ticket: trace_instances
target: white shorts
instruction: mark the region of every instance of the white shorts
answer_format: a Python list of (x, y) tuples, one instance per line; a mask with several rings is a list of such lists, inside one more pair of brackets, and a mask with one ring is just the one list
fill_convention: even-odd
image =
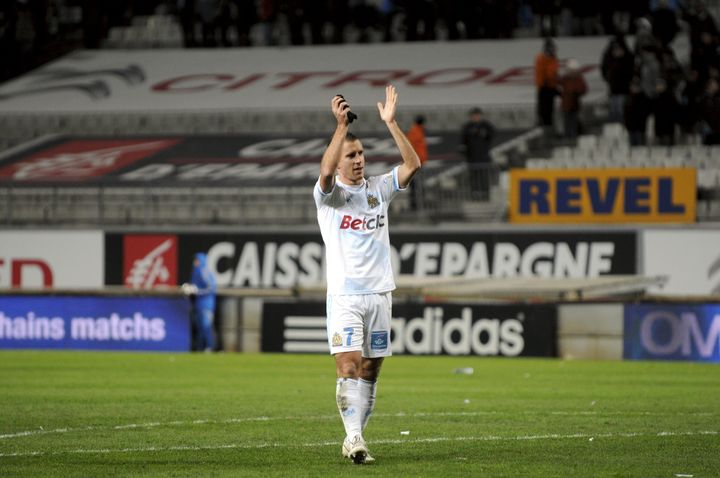
[(347, 295), (327, 295), (327, 332), (330, 351), (333, 355), (340, 352), (361, 351), (363, 357), (371, 358), (384, 357), (392, 355), (390, 342), (392, 307), (392, 296), (391, 292), (375, 294)]

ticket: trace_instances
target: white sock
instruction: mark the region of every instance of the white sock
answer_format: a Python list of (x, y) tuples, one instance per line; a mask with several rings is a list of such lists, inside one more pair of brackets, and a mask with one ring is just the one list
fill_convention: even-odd
[(350, 378), (338, 378), (336, 384), (336, 399), (338, 407), (345, 429), (347, 437), (351, 438), (361, 433), (362, 429), (361, 424), (362, 403), (358, 384), (358, 380)]
[(361, 429), (364, 430), (374, 409), (375, 405), (376, 397), (377, 381), (368, 381), (363, 379), (359, 379), (358, 383), (362, 407), (361, 410)]

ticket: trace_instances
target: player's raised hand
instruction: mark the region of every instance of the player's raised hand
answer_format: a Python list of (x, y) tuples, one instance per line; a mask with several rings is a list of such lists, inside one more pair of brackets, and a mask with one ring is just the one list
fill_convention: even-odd
[(395, 87), (391, 85), (386, 85), (386, 98), (384, 106), (380, 101), (377, 105), (381, 119), (386, 123), (392, 123), (395, 119), (396, 110), (397, 102), (397, 93)]

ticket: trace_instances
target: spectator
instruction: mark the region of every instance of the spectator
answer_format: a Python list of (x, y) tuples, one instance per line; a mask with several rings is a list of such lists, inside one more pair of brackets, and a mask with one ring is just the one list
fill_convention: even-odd
[(324, 32), (324, 28), (327, 21), (327, 9), (324, 2), (310, 1), (304, 3), (304, 9), (307, 20), (308, 19), (310, 34), (310, 40), (313, 45), (325, 44), (326, 42)]
[(538, 18), (540, 25), (540, 34), (543, 36), (554, 36), (558, 34), (557, 27), (557, 19), (561, 11), (563, 0), (532, 0), (532, 8), (533, 12)]
[(682, 134), (686, 137), (691, 136), (697, 133), (697, 126), (701, 118), (700, 101), (704, 93), (703, 89), (704, 83), (700, 81), (699, 73), (695, 70), (691, 69), (688, 73), (680, 95), (679, 114), (679, 124)]
[(691, 52), (695, 50), (700, 43), (702, 33), (706, 32), (713, 36), (717, 36), (719, 32), (716, 24), (713, 18), (703, 0), (690, 0), (680, 5), (682, 11), (681, 18), (688, 23)]
[(678, 111), (678, 105), (673, 91), (663, 79), (657, 84), (657, 95), (655, 99), (653, 107), (654, 121), (654, 131), (656, 140), (659, 145), (670, 146), (674, 144), (675, 133)]
[(565, 138), (574, 139), (577, 137), (579, 129), (579, 115), (581, 104), (581, 97), (587, 93), (587, 85), (580, 69), (580, 65), (576, 59), (570, 59), (567, 63), (567, 73), (560, 78), (559, 83), (561, 98), (561, 109), (563, 113), (564, 129)]
[(304, 31), (304, 27), (308, 19), (304, 8), (305, 2), (298, 0), (287, 0), (281, 4), (283, 13), (285, 13), (290, 36), (290, 43), (293, 45), (301, 45), (305, 44)]
[(630, 84), (633, 78), (634, 62), (634, 58), (625, 40), (624, 36), (621, 32), (611, 39), (603, 54), (601, 65), (602, 75), (608, 86), (609, 100), (609, 113), (610, 121), (621, 123), (623, 119), (624, 104), (629, 94)]
[[(447, 39), (453, 41), (458, 40), (462, 38), (461, 32), (458, 26), (462, 23), (464, 16), (463, 6), (451, 0), (438, 0), (438, 15), (447, 28)], [(387, 0), (386, 0), (382, 3), (387, 3)], [(389, 2), (393, 4), (398, 2)]]
[(84, 0), (81, 2), (82, 8), (83, 42), (85, 48), (92, 49), (100, 48), (102, 39), (106, 33), (104, 28), (105, 22), (105, 12), (106, 4), (89, 0)]
[(0, 2), (0, 59), (0, 82), (10, 78), (16, 73), (15, 68), (19, 63), (20, 58), (19, 45), (17, 41), (18, 9), (17, 2)]
[(657, 40), (654, 36), (652, 30), (652, 26), (649, 20), (645, 17), (637, 18), (636, 25), (636, 30), (634, 48), (634, 52), (636, 56), (644, 49), (653, 49), (657, 47)]
[(471, 193), (474, 198), (484, 200), (489, 199), (491, 164), (490, 150), (495, 134), (495, 128), (491, 123), (483, 118), (483, 111), (479, 108), (473, 108), (469, 114), (469, 121), (464, 124), (462, 128), (461, 149), (464, 153), (468, 168)]
[(537, 110), (540, 125), (545, 129), (546, 137), (551, 137), (553, 130), (554, 99), (558, 92), (557, 87), (559, 64), (556, 55), (556, 46), (552, 38), (547, 37), (544, 42), (543, 49), (536, 57), (535, 62), (535, 83), (537, 90)]
[[(420, 159), (421, 166), (424, 166), (428, 158), (428, 151), (424, 124), (425, 120), (424, 116), (418, 115), (407, 133), (407, 138)], [(410, 184), (410, 193), (411, 208), (416, 211), (422, 200), (422, 182), (419, 176), (422, 172), (422, 167), (418, 174)]]
[(720, 55), (718, 55), (718, 48), (720, 44), (720, 39), (717, 34), (708, 30), (700, 32), (697, 43), (692, 47), (691, 51), (690, 60), (691, 68), (697, 72), (701, 83), (705, 84), (709, 76), (710, 69), (720, 67)]
[(436, 40), (436, 20), (438, 16), (438, 9), (436, 2), (428, 0), (414, 0), (405, 2), (405, 15), (406, 37), (406, 41), (429, 40)]
[(197, 14), (202, 24), (202, 45), (205, 47), (213, 47), (217, 46), (217, 32), (220, 22), (222, 6), (224, 2), (223, 0), (196, 0), (195, 6)]
[(598, 0), (583, 0), (578, 2), (571, 2), (571, 8), (575, 22), (575, 26), (573, 29), (573, 34), (583, 36), (600, 34), (600, 23), (599, 19), (600, 7)]
[(635, 78), (631, 83), (629, 96), (625, 104), (624, 115), (624, 122), (629, 135), (630, 146), (638, 146), (646, 144), (646, 134), (647, 122), (650, 111), (650, 104), (648, 99), (643, 92), (638, 78)]
[(226, 47), (233, 46), (229, 34), (230, 29), (233, 25), (233, 21), (231, 8), (229, 0), (220, 0), (218, 3), (218, 12), (215, 24), (216, 33), (218, 30), (220, 35), (219, 44), (221, 46)]
[(708, 145), (715, 145), (720, 144), (720, 86), (717, 78), (711, 77), (707, 83), (705, 93), (701, 100), (702, 116), (706, 126), (703, 135), (703, 144)]
[[(328, 7), (328, 13), (329, 21), (332, 26), (332, 32), (331, 43), (338, 44), (344, 43), (345, 39), (345, 30), (349, 22), (350, 16), (349, 2), (341, 0), (331, 0)], [(269, 0), (260, 0), (264, 2)]]
[[(659, 56), (657, 43), (645, 43), (636, 55), (635, 69), (639, 90), (638, 95), (642, 95), (643, 99), (635, 98), (636, 102), (644, 106), (637, 111), (638, 116), (635, 126), (638, 127), (647, 121), (647, 115), (654, 114), (656, 109), (657, 102), (659, 94), (667, 88), (666, 83), (663, 78), (663, 71), (661, 62)], [(642, 141), (638, 144), (645, 144), (645, 130), (641, 131), (635, 131), (638, 135), (642, 132)]]
[(194, 335), (195, 349), (210, 352), (215, 349), (214, 319), (216, 288), (216, 280), (214, 275), (207, 265), (207, 255), (204, 253), (196, 253), (194, 257), (190, 283), (182, 287), (194, 297), (194, 304), (192, 316)]
[(257, 21), (257, 12), (254, 0), (233, 0), (237, 10), (237, 14), (235, 22), (238, 36), (238, 46), (251, 46), (250, 32), (251, 28)]
[(607, 0), (600, 5), (603, 29), (606, 33), (616, 35), (624, 35), (628, 33), (630, 29), (631, 18), (630, 3), (626, 0)]
[(195, 25), (196, 21), (195, 4), (195, 0), (178, 0), (177, 7), (179, 20), (183, 33), (184, 46), (188, 48), (194, 47), (198, 44), (195, 36)]
[(275, 45), (275, 24), (277, 20), (278, 10), (277, 0), (258, 0), (258, 19), (261, 25), (263, 33), (264, 43), (265, 46)]
[(670, 6), (668, 0), (657, 0), (657, 7), (651, 14), (652, 31), (654, 35), (660, 42), (664, 46), (669, 45), (675, 37), (679, 29), (676, 12)]

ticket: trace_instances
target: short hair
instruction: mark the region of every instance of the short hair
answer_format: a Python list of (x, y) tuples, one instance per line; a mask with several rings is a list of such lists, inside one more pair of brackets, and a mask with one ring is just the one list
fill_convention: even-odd
[(418, 115), (417, 117), (416, 115), (415, 122), (418, 124), (423, 125), (425, 121), (425, 117), (422, 115)]
[[(358, 137), (352, 133), (348, 131), (345, 136), (344, 141), (349, 142), (359, 141)], [(327, 142), (327, 146), (329, 146), (332, 142), (332, 138), (329, 138), (331, 139)]]
[(477, 107), (475, 107), (471, 109), (469, 113), (471, 114), (469, 115), (481, 114), (483, 113), (481, 108)]

